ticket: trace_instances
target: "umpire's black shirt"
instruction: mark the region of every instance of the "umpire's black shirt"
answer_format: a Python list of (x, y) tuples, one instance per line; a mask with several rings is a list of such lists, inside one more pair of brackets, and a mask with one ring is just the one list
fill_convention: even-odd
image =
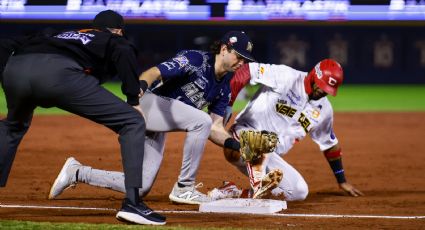
[(18, 54), (37, 53), (51, 53), (60, 54), (69, 57), (79, 63), (86, 73), (94, 76), (99, 79), (101, 84), (113, 76), (118, 75), (122, 82), (122, 91), (127, 97), (128, 104), (135, 105), (139, 104), (138, 96), (140, 92), (140, 88), (138, 78), (140, 71), (136, 57), (136, 50), (127, 39), (121, 36), (107, 32), (91, 29), (85, 29), (83, 30), (63, 32), (50, 37), (38, 37), (33, 39), (22, 47)]

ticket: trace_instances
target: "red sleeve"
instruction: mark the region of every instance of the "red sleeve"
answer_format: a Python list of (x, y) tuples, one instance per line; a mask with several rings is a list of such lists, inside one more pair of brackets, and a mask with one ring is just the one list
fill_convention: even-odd
[(231, 94), (231, 98), (229, 104), (230, 107), (234, 104), (235, 100), (242, 88), (248, 84), (250, 80), (250, 75), (249, 64), (245, 64), (237, 70), (234, 75), (230, 82)]

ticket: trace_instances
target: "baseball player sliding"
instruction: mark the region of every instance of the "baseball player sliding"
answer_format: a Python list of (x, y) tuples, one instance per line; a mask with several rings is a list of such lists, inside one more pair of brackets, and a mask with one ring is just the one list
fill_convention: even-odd
[[(330, 59), (320, 61), (309, 73), (299, 71), (285, 65), (276, 65), (256, 63), (250, 63), (245, 65), (238, 70), (231, 82), (232, 90), (232, 102), (236, 98), (237, 94), (248, 82), (252, 85), (261, 84), (260, 88), (244, 109), (240, 112), (230, 130), (236, 139), (241, 139), (241, 154), (237, 151), (225, 150), (226, 159), (249, 177), (251, 186), (251, 194), (242, 192), (231, 182), (225, 183), (222, 187), (209, 192), (209, 196), (215, 199), (246, 196), (255, 197), (261, 187), (269, 191), (269, 193), (262, 191), (261, 198), (268, 196), (289, 201), (304, 200), (308, 194), (308, 186), (301, 174), (282, 158), (294, 145), (308, 134), (319, 147), (328, 161), (340, 188), (352, 196), (360, 196), (364, 194), (346, 181), (342, 161), (342, 152), (336, 136), (333, 130), (333, 112), (332, 107), (326, 96), (329, 94), (336, 97), (338, 87), (343, 82), (343, 70), (339, 63)], [(267, 187), (261, 186), (261, 178), (273, 171)], [(249, 143), (248, 150), (249, 160), (243, 150), (243, 140)], [(263, 144), (276, 143), (275, 148), (264, 150)], [(253, 132), (250, 130), (266, 130), (277, 136), (270, 139), (270, 133)]]

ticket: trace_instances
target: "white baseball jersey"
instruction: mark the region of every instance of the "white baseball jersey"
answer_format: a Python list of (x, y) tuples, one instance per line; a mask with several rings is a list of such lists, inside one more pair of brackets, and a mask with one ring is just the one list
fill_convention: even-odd
[(237, 116), (234, 128), (237, 133), (243, 129), (249, 129), (273, 131), (279, 135), (279, 143), (275, 152), (282, 155), (286, 153), (291, 149), (295, 142), (302, 140), (308, 133), (315, 143), (319, 145), (321, 151), (328, 149), (337, 144), (338, 140), (333, 132), (333, 111), (330, 103), (326, 97), (324, 97), (316, 101), (308, 99), (308, 95), (305, 91), (304, 80), (307, 73), (299, 71), (285, 65), (275, 65), (256, 63), (250, 63), (249, 66), (251, 78), (250, 85), (262, 84), (260, 88), (245, 108)]

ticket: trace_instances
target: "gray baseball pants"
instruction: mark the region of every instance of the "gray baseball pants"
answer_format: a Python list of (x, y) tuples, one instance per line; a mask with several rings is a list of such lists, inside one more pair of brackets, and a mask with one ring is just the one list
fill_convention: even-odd
[[(166, 132), (183, 131), (187, 133), (184, 143), (182, 165), (179, 177), (178, 182), (190, 187), (195, 184), (196, 175), (200, 164), (206, 142), (209, 136), (212, 124), (212, 119), (207, 113), (177, 100), (159, 96), (147, 91), (140, 101), (140, 104), (145, 115), (146, 125), (145, 151), (143, 163), (143, 185), (140, 191), (140, 196), (146, 196), (149, 192), (157, 176), (163, 157), (165, 144)], [(123, 172), (110, 171), (94, 169), (88, 166), (82, 166), (79, 171), (78, 181), (92, 185), (111, 189), (116, 191), (125, 192)]]

